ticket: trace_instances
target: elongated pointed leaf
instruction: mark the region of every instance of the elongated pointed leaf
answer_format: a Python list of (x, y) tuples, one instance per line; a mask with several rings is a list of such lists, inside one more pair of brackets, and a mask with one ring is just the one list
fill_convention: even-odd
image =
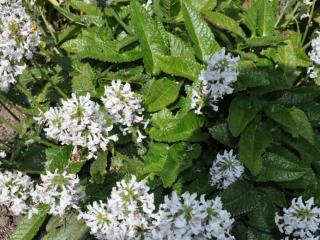
[(205, 61), (207, 56), (210, 56), (216, 51), (220, 48), (217, 42), (215, 41), (213, 33), (208, 25), (197, 11), (193, 7), (193, 6), (185, 2), (183, 5), (183, 14), (186, 27), (189, 35), (194, 45), (196, 55), (200, 60)]

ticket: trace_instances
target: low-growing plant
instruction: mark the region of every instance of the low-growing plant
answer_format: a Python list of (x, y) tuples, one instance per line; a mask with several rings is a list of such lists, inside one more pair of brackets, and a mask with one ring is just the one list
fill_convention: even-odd
[(314, 0), (98, 0), (0, 0), (0, 105), (20, 122), (15, 123), (0, 115), (0, 124), (16, 132), (14, 140), (0, 139), (0, 204), (6, 206), (13, 215), (25, 215), (12, 235), (12, 240), (51, 239), (105, 239), (109, 240), (132, 239), (194, 240), (199, 239), (318, 239), (320, 235), (320, 148), (320, 136), (318, 128), (320, 123), (320, 66), (319, 3)]

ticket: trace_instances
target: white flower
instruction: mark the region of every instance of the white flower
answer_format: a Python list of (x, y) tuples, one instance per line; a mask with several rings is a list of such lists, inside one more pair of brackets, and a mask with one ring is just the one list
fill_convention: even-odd
[(0, 158), (5, 158), (7, 155), (5, 151), (0, 151)]
[(115, 187), (112, 190), (110, 199), (108, 199), (107, 204), (94, 202), (92, 205), (87, 205), (87, 212), (80, 212), (79, 217), (85, 220), (86, 224), (90, 227), (91, 233), (99, 239), (110, 240), (118, 240), (123, 239), (130, 240), (139, 239), (143, 236), (144, 232), (151, 228), (151, 222), (155, 208), (153, 194), (148, 193), (149, 188), (144, 181), (137, 182), (136, 177), (133, 175), (129, 181), (124, 180), (117, 182)]
[(191, 96), (191, 104), (190, 108), (196, 110), (194, 111), (197, 115), (201, 115), (202, 114), (201, 110), (204, 105), (204, 97), (201, 92), (196, 90), (197, 89), (192, 89)]
[(316, 232), (319, 230), (320, 224), (320, 209), (314, 205), (314, 199), (312, 198), (304, 202), (302, 197), (292, 199), (291, 206), (287, 209), (283, 208), (284, 216), (279, 216), (277, 212), (275, 219), (276, 224), (278, 227), (280, 232), (285, 234), (286, 236), (297, 237), (297, 239), (319, 239), (319, 235), (316, 236)]
[(236, 239), (230, 234), (230, 231), (234, 222), (234, 220), (231, 216), (229, 212), (223, 209), (223, 206), (220, 197), (217, 197), (213, 200), (209, 200), (205, 201), (204, 196), (203, 194), (200, 199), (201, 203), (205, 207), (207, 215), (206, 220), (203, 224), (204, 229), (204, 233), (205, 239), (210, 239), (214, 238), (218, 240)]
[(312, 5), (312, 0), (303, 0), (303, 3), (307, 5)]
[(320, 65), (320, 32), (317, 32), (318, 36), (314, 39), (311, 41), (311, 45), (312, 49), (309, 53), (309, 56), (312, 61), (317, 65)]
[(45, 127), (44, 130), (48, 137), (59, 141), (61, 144), (66, 145), (80, 146), (88, 149), (89, 151), (87, 158), (96, 158), (95, 153), (100, 149), (106, 151), (108, 144), (112, 141), (117, 141), (118, 137), (115, 135), (111, 135), (110, 132), (113, 128), (113, 124), (108, 124), (102, 113), (99, 110), (99, 105), (91, 100), (89, 92), (87, 95), (78, 97), (74, 94), (72, 94), (72, 99), (62, 100), (62, 107), (53, 107), (44, 113), (40, 113), (40, 117), (34, 119), (41, 123), (45, 123)]
[(213, 237), (219, 240), (234, 239), (230, 234), (231, 226), (234, 221), (228, 212), (222, 209), (222, 204), (220, 198), (216, 198), (215, 200), (211, 200), (205, 201), (203, 194), (200, 198), (200, 201), (196, 199), (198, 194), (191, 194), (187, 192), (185, 193), (179, 198), (174, 191), (170, 200), (166, 195), (164, 203), (160, 205), (156, 221), (154, 221), (154, 227), (147, 237), (148, 240), (178, 240), (182, 239), (186, 240), (203, 239), (212, 239)]
[(304, 20), (302, 19), (309, 18), (310, 17), (309, 13), (304, 13), (306, 14), (302, 14), (300, 17), (300, 20)]
[(135, 130), (138, 125), (144, 125), (145, 129), (147, 121), (144, 121), (143, 115), (144, 109), (141, 105), (142, 103), (142, 99), (136, 96), (132, 90), (130, 84), (127, 83), (123, 84), (119, 81), (112, 81), (110, 86), (105, 86), (105, 92), (104, 97), (101, 98), (104, 104), (105, 108), (109, 115), (113, 118), (114, 122), (120, 125), (120, 129), (124, 135), (131, 133)]
[(36, 189), (33, 195), (34, 201), (38, 203), (47, 204), (50, 208), (49, 213), (53, 215), (59, 215), (60, 217), (64, 216), (67, 211), (72, 208), (77, 208), (77, 204), (80, 199), (80, 186), (79, 179), (76, 174), (69, 174), (65, 172), (59, 174), (57, 169), (54, 173), (47, 171), (46, 174), (41, 174), (41, 183), (35, 187)]
[(8, 171), (0, 172), (0, 205), (4, 205), (11, 211), (13, 215), (28, 214), (29, 218), (30, 217), (38, 212), (32, 200), (32, 196), (34, 191), (34, 184), (30, 177), (19, 171), (14, 171), (12, 172)]
[(217, 105), (218, 101), (224, 97), (224, 95), (233, 93), (233, 89), (232, 85), (236, 82), (238, 74), (237, 67), (237, 63), (240, 57), (233, 57), (229, 54), (226, 54), (225, 48), (222, 48), (221, 52), (214, 53), (212, 57), (208, 60), (208, 64), (207, 69), (202, 71), (199, 79), (202, 83), (202, 94), (208, 98), (209, 104), (213, 109), (215, 111), (219, 110)]
[(212, 186), (217, 186), (218, 189), (225, 189), (230, 185), (240, 178), (244, 171), (244, 168), (240, 161), (238, 160), (236, 155), (233, 155), (233, 150), (228, 151), (226, 149), (223, 154), (224, 155), (222, 155), (218, 153), (216, 157), (216, 159), (213, 163), (212, 167), (210, 169), (211, 180), (210, 182)]
[(10, 85), (16, 82), (16, 78), (21, 75), (25, 67), (23, 60), (25, 59), (29, 60), (32, 59), (33, 54), (40, 42), (39, 33), (36, 28), (36, 24), (32, 21), (31, 17), (27, 14), (21, 0), (11, 0), (9, 1), (0, 1), (0, 13), (1, 11), (0, 20), (0, 90), (7, 91)]
[(310, 78), (314, 79), (318, 77), (318, 73), (317, 68), (314, 67), (316, 66), (312, 66), (307, 69), (307, 74), (308, 74)]

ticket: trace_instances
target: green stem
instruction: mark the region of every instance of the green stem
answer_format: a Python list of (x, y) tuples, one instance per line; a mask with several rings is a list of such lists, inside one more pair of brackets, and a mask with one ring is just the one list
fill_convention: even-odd
[(305, 41), (308, 34), (310, 25), (312, 20), (313, 14), (314, 14), (315, 4), (318, 1), (314, 0), (316, 1), (313, 1), (313, 3), (311, 7), (311, 10), (309, 16), (307, 25), (301, 42), (303, 44)]
[(132, 30), (125, 24), (116, 12), (112, 9), (108, 9), (108, 10), (111, 14), (111, 16), (113, 16), (122, 27), (130, 34), (134, 34)]
[(43, 13), (42, 8), (41, 10), (38, 6), (38, 12), (39, 10), (42, 19), (47, 29), (52, 37), (56, 46), (58, 43), (57, 39), (55, 35), (52, 31), (52, 27), (50, 26)]

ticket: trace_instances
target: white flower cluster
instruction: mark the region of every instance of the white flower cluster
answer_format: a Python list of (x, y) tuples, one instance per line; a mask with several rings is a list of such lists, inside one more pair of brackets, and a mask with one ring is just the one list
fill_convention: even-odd
[(207, 69), (203, 70), (199, 78), (202, 83), (202, 94), (206, 96), (209, 101), (209, 105), (213, 108), (214, 112), (218, 110), (217, 102), (222, 99), (224, 95), (233, 93), (233, 89), (232, 85), (236, 82), (238, 74), (237, 67), (237, 63), (240, 58), (238, 57), (233, 57), (229, 54), (226, 54), (225, 48), (222, 48), (221, 52), (217, 52), (213, 54), (213, 55), (208, 61)]
[(61, 144), (66, 145), (80, 146), (88, 149), (89, 153), (87, 157), (88, 159), (97, 157), (95, 155), (98, 149), (106, 150), (110, 141), (117, 141), (118, 139), (117, 135), (111, 135), (110, 132), (113, 128), (112, 124), (106, 125), (107, 122), (103, 115), (99, 110), (100, 106), (96, 103), (90, 100), (90, 94), (88, 93), (87, 95), (78, 97), (74, 94), (72, 94), (72, 98), (67, 100), (62, 100), (62, 107), (53, 107), (44, 113), (41, 113), (40, 117), (35, 119), (40, 123), (45, 123), (45, 127), (44, 130), (48, 137), (59, 141)]
[(28, 214), (29, 218), (33, 214), (37, 213), (37, 210), (35, 206), (32, 198), (34, 191), (34, 184), (29, 176), (19, 171), (15, 171), (11, 172), (6, 170), (0, 172), (0, 205), (4, 205), (11, 211), (13, 215)]
[(36, 203), (48, 204), (50, 208), (49, 213), (55, 216), (58, 215), (62, 217), (69, 209), (73, 208), (77, 208), (77, 204), (80, 198), (80, 184), (79, 179), (76, 174), (69, 174), (66, 172), (60, 173), (59, 174), (57, 170), (53, 173), (47, 171), (45, 175), (41, 175), (41, 184), (37, 185), (33, 196)]
[(104, 240), (137, 239), (155, 240), (206, 239), (210, 239), (214, 238), (220, 240), (234, 239), (230, 233), (231, 227), (234, 221), (228, 212), (222, 209), (222, 202), (218, 197), (214, 200), (205, 200), (204, 195), (197, 201), (197, 194), (184, 193), (180, 199), (174, 191), (171, 199), (166, 195), (164, 203), (160, 205), (159, 211), (155, 214), (154, 195), (149, 193), (149, 188), (144, 181), (138, 182), (133, 175), (130, 181), (121, 180), (112, 190), (111, 197), (106, 203), (101, 202), (95, 202), (87, 206), (87, 211), (83, 212), (80, 211), (78, 218), (84, 220), (94, 236), (98, 239)]
[(225, 189), (233, 183), (240, 178), (244, 171), (244, 167), (241, 162), (237, 159), (237, 156), (233, 154), (233, 150), (228, 151), (226, 149), (223, 154), (224, 155), (222, 155), (218, 153), (216, 157), (216, 159), (213, 163), (212, 167), (210, 169), (211, 180), (210, 183), (212, 186), (216, 186), (219, 189)]
[(143, 114), (144, 109), (141, 105), (142, 101), (143, 100), (138, 97), (135, 94), (131, 89), (131, 85), (127, 83), (123, 84), (119, 81), (112, 81), (110, 86), (105, 86), (105, 94), (102, 98), (105, 108), (109, 115), (113, 118), (114, 122), (120, 124), (120, 129), (124, 135), (131, 133), (134, 131), (138, 134), (137, 142), (141, 142), (145, 138), (139, 130), (138, 125), (144, 125), (144, 129), (147, 125), (149, 121), (144, 121)]
[(312, 49), (309, 53), (309, 55), (310, 59), (314, 62), (313, 66), (309, 67), (308, 70), (309, 77), (313, 79), (317, 78), (318, 76), (320, 61), (320, 32), (317, 32), (318, 36), (314, 39), (311, 41), (311, 45)]
[(185, 193), (179, 198), (175, 192), (172, 195), (171, 199), (166, 196), (164, 203), (160, 205), (159, 211), (155, 223), (155, 228), (151, 231), (150, 236), (146, 239), (153, 240), (175, 240), (182, 239), (186, 240), (201, 239), (213, 239), (222, 240), (235, 239), (230, 233), (231, 227), (234, 221), (229, 213), (222, 208), (222, 203), (219, 197), (214, 200), (205, 200), (204, 195), (200, 196), (200, 200), (197, 200), (197, 194), (191, 194), (187, 192)]
[(303, 0), (303, 3), (307, 5), (312, 5), (313, 4), (312, 0)]
[(320, 208), (316, 207), (314, 203), (314, 199), (312, 198), (304, 202), (302, 197), (292, 199), (291, 206), (287, 209), (283, 209), (284, 215), (279, 217), (278, 212), (275, 217), (275, 221), (281, 233), (283, 233), (288, 237), (295, 237), (296, 239), (315, 240), (320, 238), (319, 234), (319, 230), (320, 226)]
[(37, 205), (40, 204), (46, 204), (50, 206), (49, 214), (64, 216), (67, 210), (73, 207), (76, 208), (76, 204), (78, 203), (80, 197), (79, 193), (80, 191), (79, 178), (74, 174), (68, 174), (64, 172), (61, 174), (56, 171), (55, 173), (48, 172), (40, 177), (42, 181), (39, 185), (34, 183), (29, 176), (19, 171), (5, 171), (0, 173), (0, 205), (4, 205), (15, 215), (26, 214), (30, 217), (34, 214), (38, 214)]
[(0, 0), (0, 76), (0, 90), (7, 91), (10, 85), (16, 82), (16, 78), (22, 73), (25, 68), (24, 59), (30, 60), (32, 58), (33, 54), (40, 42), (39, 32), (36, 29), (36, 25), (32, 20), (30, 16), (26, 13), (22, 0)]
[(140, 239), (144, 233), (150, 229), (153, 213), (155, 209), (153, 194), (147, 193), (149, 192), (149, 188), (144, 181), (137, 182), (136, 177), (132, 175), (132, 178), (128, 181), (123, 180), (119, 182), (117, 182), (116, 187), (112, 188), (111, 197), (106, 204), (101, 202), (95, 202), (91, 205), (87, 206), (87, 212), (80, 212), (79, 219), (83, 219), (90, 228), (91, 229), (91, 233), (99, 239), (109, 240), (132, 239)]
[(226, 54), (225, 48), (222, 48), (221, 52), (217, 52), (213, 54), (211, 58), (208, 58), (207, 69), (202, 71), (199, 77), (201, 87), (196, 87), (192, 89), (191, 97), (191, 104), (190, 108), (195, 110), (195, 114), (201, 114), (201, 108), (207, 103), (212, 107), (214, 111), (218, 111), (218, 107), (217, 105), (218, 101), (224, 97), (224, 95), (233, 93), (233, 85), (237, 80), (238, 72), (237, 67), (237, 63), (240, 58), (238, 57), (233, 57), (229, 54)]

